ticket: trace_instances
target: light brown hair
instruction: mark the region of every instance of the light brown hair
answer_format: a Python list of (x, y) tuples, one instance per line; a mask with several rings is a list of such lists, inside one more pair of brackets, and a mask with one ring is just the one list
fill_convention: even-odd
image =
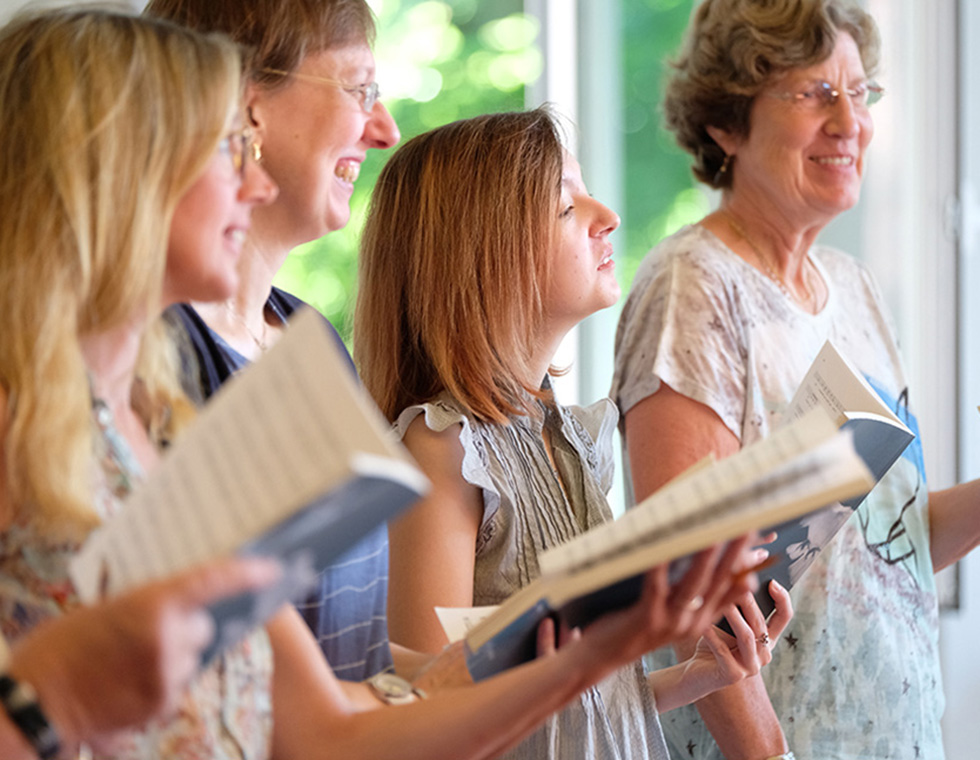
[(374, 190), (359, 257), (359, 287), (354, 326), (354, 353), (365, 385), (389, 420), (411, 404), (427, 401), (445, 390), (478, 418), (506, 424), (509, 415), (533, 411), (541, 390), (527, 381), (530, 350), (542, 324), (542, 285), (547, 282), (549, 252), (559, 202), (563, 152), (555, 121), (548, 111), (540, 109), (528, 112), (492, 114), (449, 124), (415, 138), (397, 150), (385, 167)]
[(374, 18), (365, 0), (151, 0), (145, 10), (146, 14), (164, 18), (199, 31), (225, 33), (247, 50), (250, 56), (251, 80), (267, 86), (274, 86), (284, 81), (285, 76), (264, 71), (270, 69), (292, 73), (307, 56), (333, 48), (363, 42), (372, 46), (375, 34)]
[(743, 137), (748, 135), (750, 110), (755, 97), (776, 77), (792, 69), (808, 67), (829, 58), (840, 32), (849, 33), (856, 42), (867, 77), (873, 77), (878, 65), (880, 42), (876, 25), (869, 14), (849, 0), (705, 0), (694, 10), (679, 57), (672, 63), (674, 71), (669, 77), (663, 106), (666, 124), (682, 147), (694, 156), (693, 172), (698, 179), (716, 188), (730, 187), (733, 171), (719, 172), (726, 157), (721, 147), (711, 138), (706, 129), (710, 125)]
[[(176, 203), (212, 157), (240, 95), (240, 61), (235, 47), (227, 39), (206, 38), (171, 24), (113, 12), (64, 9), (20, 16), (0, 31), (0, 209), (0, 321), (5, 327), (0, 346), (0, 381), (6, 394), (2, 503), (58, 526), (93, 524), (91, 390), (79, 338), (128, 324), (141, 315), (151, 317), (160, 304), (170, 223)], [(180, 389), (170, 340), (157, 327), (144, 336), (139, 373), (150, 406), (162, 414), (149, 421), (163, 437), (190, 406)]]

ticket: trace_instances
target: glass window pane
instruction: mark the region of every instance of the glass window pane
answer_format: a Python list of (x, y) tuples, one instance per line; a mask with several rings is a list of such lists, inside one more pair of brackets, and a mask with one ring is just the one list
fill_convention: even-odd
[(677, 145), (672, 135), (662, 127), (662, 107), (663, 85), (670, 59), (678, 49), (694, 3), (690, 0), (622, 0), (622, 63), (624, 94), (625, 187), (623, 217), (625, 242), (620, 273), (624, 290), (628, 288), (639, 263), (650, 248), (683, 225), (699, 220), (709, 209), (708, 193), (697, 187), (690, 170), (690, 156)]

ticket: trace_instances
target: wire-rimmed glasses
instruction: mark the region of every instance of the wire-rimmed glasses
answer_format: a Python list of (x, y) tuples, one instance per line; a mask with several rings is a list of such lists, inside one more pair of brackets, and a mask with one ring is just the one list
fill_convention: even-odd
[(866, 109), (878, 102), (884, 96), (884, 88), (872, 79), (843, 89), (839, 89), (827, 81), (819, 80), (801, 86), (797, 89), (789, 91), (774, 91), (766, 92), (769, 96), (792, 103), (808, 110), (828, 109), (835, 107), (841, 97), (844, 93), (855, 108)]
[(370, 114), (380, 95), (379, 87), (376, 81), (358, 85), (353, 85), (329, 78), (297, 72), (288, 72), (284, 70), (269, 68), (261, 68), (260, 72), (295, 78), (316, 83), (320, 83), (340, 88), (354, 97), (359, 101), (362, 108), (366, 113)]

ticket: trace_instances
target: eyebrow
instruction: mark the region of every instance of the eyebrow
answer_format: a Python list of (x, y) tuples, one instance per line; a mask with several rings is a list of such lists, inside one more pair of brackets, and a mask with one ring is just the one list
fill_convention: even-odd
[(344, 71), (349, 72), (349, 78), (360, 83), (369, 83), (375, 80), (376, 76), (376, 69), (365, 65), (355, 65)]
[[(871, 81), (871, 77), (869, 77), (865, 74), (857, 74), (853, 76), (846, 73), (843, 78), (848, 85), (860, 83), (865, 83)], [(797, 80), (796, 84), (810, 84), (820, 82), (826, 82), (832, 84), (837, 83), (828, 77), (814, 76)]]
[[(337, 69), (337, 76), (329, 76), (320, 72), (313, 72), (313, 75), (356, 85), (367, 84), (375, 80), (376, 74), (376, 69), (363, 64), (355, 64), (348, 66), (343, 66)], [(305, 73), (296, 68), (293, 72)]]

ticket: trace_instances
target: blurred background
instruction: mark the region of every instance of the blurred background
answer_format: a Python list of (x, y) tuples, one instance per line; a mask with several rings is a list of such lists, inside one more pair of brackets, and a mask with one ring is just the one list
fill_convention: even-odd
[[(686, 156), (661, 127), (660, 100), (666, 62), (676, 50), (695, 0), (369, 0), (378, 18), (377, 77), (385, 103), (397, 120), (404, 139), (446, 122), (487, 112), (553, 103), (566, 120), (569, 147), (578, 155), (591, 192), (622, 215), (623, 225), (615, 235), (617, 270), (625, 293), (642, 256), (663, 237), (704, 215), (717, 199), (694, 183)], [(931, 488), (980, 475), (980, 159), (980, 53), (969, 44), (980, 30), (980, 4), (973, 0), (864, 0), (881, 28), (885, 52), (879, 78), (888, 94), (872, 111), (876, 126), (861, 203), (830, 226), (821, 238), (867, 261), (878, 278), (895, 316), (923, 438)], [(944, 728), (949, 760), (973, 760), (980, 742), (976, 705), (980, 703), (980, 657), (973, 642), (980, 623), (980, 557), (971, 557), (944, 575), (943, 647), (947, 702)], [(295, 251), (276, 283), (316, 305), (348, 337), (355, 286), (357, 243), (372, 185), (387, 155), (373, 150), (357, 182), (351, 224), (343, 231)], [(565, 342), (559, 362), (572, 368), (558, 389), (563, 402), (589, 402), (606, 394), (611, 376), (612, 342), (618, 313), (611, 310), (590, 319)], [(23, 0), (0, 0), (0, 21), (28, 3)], [(622, 509), (621, 488), (611, 495), (615, 508)]]

